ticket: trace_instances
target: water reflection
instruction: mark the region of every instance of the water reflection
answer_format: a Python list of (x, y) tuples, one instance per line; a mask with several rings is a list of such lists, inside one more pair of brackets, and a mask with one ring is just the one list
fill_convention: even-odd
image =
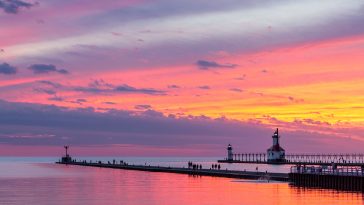
[[(145, 172), (87, 167), (59, 165), (48, 163), (39, 163), (23, 165), (28, 169), (29, 174), (25, 174), (21, 177), (0, 177), (0, 204), (81, 204), (125, 204), (129, 205), (144, 204), (152, 205), (166, 204), (187, 205), (202, 204), (210, 205), (219, 204), (247, 204), (251, 205), (270, 204), (307, 204), (311, 205), (320, 204), (344, 204), (348, 205), (363, 204), (363, 193), (338, 192), (333, 190), (300, 188), (291, 186), (287, 183), (269, 182), (270, 183), (245, 180), (222, 178), (191, 176), (179, 174)], [(22, 163), (19, 163), (17, 169), (21, 169)], [(1, 163), (2, 169), (6, 166)], [(35, 169), (37, 174), (33, 175)]]

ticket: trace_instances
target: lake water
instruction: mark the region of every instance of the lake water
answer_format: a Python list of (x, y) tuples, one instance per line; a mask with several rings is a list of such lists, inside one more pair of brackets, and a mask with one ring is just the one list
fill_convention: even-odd
[[(39, 205), (47, 204), (64, 205), (83, 204), (94, 205), (105, 204), (112, 205), (116, 204), (135, 205), (190, 205), (201, 204), (205, 205), (224, 204), (255, 205), (278, 204), (282, 205), (287, 204), (329, 205), (340, 204), (346, 205), (359, 204), (364, 204), (363, 194), (323, 189), (298, 188), (286, 183), (273, 182), (265, 183), (254, 181), (212, 177), (197, 177), (179, 174), (147, 172), (87, 167), (59, 165), (55, 164), (56, 158), (0, 158), (0, 204)], [(210, 167), (215, 160), (214, 158), (115, 158), (126, 161), (132, 164), (149, 164), (185, 167), (188, 160), (201, 164), (205, 167)], [(281, 171), (288, 171), (289, 167), (282, 166), (254, 165), (241, 164), (239, 165), (224, 165), (224, 168), (253, 170), (258, 166), (258, 170)], [(114, 158), (97, 158), (106, 161)], [(87, 160), (97, 159), (96, 158), (79, 158)]]

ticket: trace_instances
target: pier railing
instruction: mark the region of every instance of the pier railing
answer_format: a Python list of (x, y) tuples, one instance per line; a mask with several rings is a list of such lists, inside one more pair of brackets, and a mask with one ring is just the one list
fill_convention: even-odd
[(233, 154), (233, 161), (242, 162), (266, 162), (267, 160), (266, 153), (242, 153), (240, 154)]
[(347, 166), (339, 167), (335, 164), (332, 164), (332, 166), (305, 166), (300, 165), (291, 167), (291, 171), (289, 174), (289, 178), (293, 186), (306, 187), (314, 187), (327, 188), (339, 190), (354, 191), (359, 191), (364, 192), (364, 171), (362, 167), (353, 167)]
[[(284, 164), (316, 164), (318, 165), (335, 163), (337, 164), (349, 166), (351, 165), (355, 166), (359, 166), (364, 165), (364, 154), (356, 154), (342, 153), (340, 154), (289, 154), (285, 155), (285, 159), (281, 161)], [(226, 161), (226, 162), (241, 163), (267, 163), (267, 153), (240, 153), (238, 154), (233, 154), (233, 160), (224, 159), (226, 160), (220, 160), (221, 162)]]
[(331, 167), (311, 166), (292, 166), (290, 170), (291, 173), (307, 174), (320, 175), (328, 175), (347, 176), (364, 176), (363, 168), (359, 167), (342, 167), (334, 168), (330, 166)]
[(285, 159), (290, 162), (302, 162), (321, 163), (340, 163), (353, 164), (364, 163), (364, 154), (351, 154), (345, 153), (347, 154), (289, 154), (285, 156)]

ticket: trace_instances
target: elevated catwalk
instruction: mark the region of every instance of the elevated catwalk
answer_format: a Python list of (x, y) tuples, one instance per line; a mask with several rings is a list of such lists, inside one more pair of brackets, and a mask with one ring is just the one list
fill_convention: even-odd
[(285, 155), (285, 159), (278, 162), (269, 162), (267, 158), (267, 153), (242, 153), (240, 154), (233, 154), (231, 160), (226, 159), (222, 160), (218, 160), (218, 162), (223, 163), (247, 163), (270, 164), (288, 164), (323, 165), (331, 165), (334, 163), (339, 166), (364, 166), (364, 154), (291, 154)]
[(286, 154), (285, 149), (282, 148), (279, 141), (281, 137), (277, 128), (272, 136), (273, 143), (271, 147), (267, 149), (267, 153), (234, 153), (233, 148), (231, 144), (228, 145), (227, 150), (227, 158), (222, 160), (218, 160), (218, 162), (223, 163), (247, 163), (270, 164), (292, 164), (296, 165), (300, 164), (305, 165), (322, 165), (326, 166), (335, 164), (335, 166), (359, 166), (364, 168), (364, 154), (341, 154), (343, 153), (332, 154)]

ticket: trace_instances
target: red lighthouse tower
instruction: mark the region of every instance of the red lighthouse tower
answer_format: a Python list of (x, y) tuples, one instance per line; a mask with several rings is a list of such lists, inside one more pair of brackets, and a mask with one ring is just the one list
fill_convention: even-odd
[(267, 150), (268, 162), (269, 163), (281, 163), (285, 161), (285, 150), (280, 146), (279, 141), (280, 136), (277, 128), (272, 137), (273, 141), (273, 145)]

